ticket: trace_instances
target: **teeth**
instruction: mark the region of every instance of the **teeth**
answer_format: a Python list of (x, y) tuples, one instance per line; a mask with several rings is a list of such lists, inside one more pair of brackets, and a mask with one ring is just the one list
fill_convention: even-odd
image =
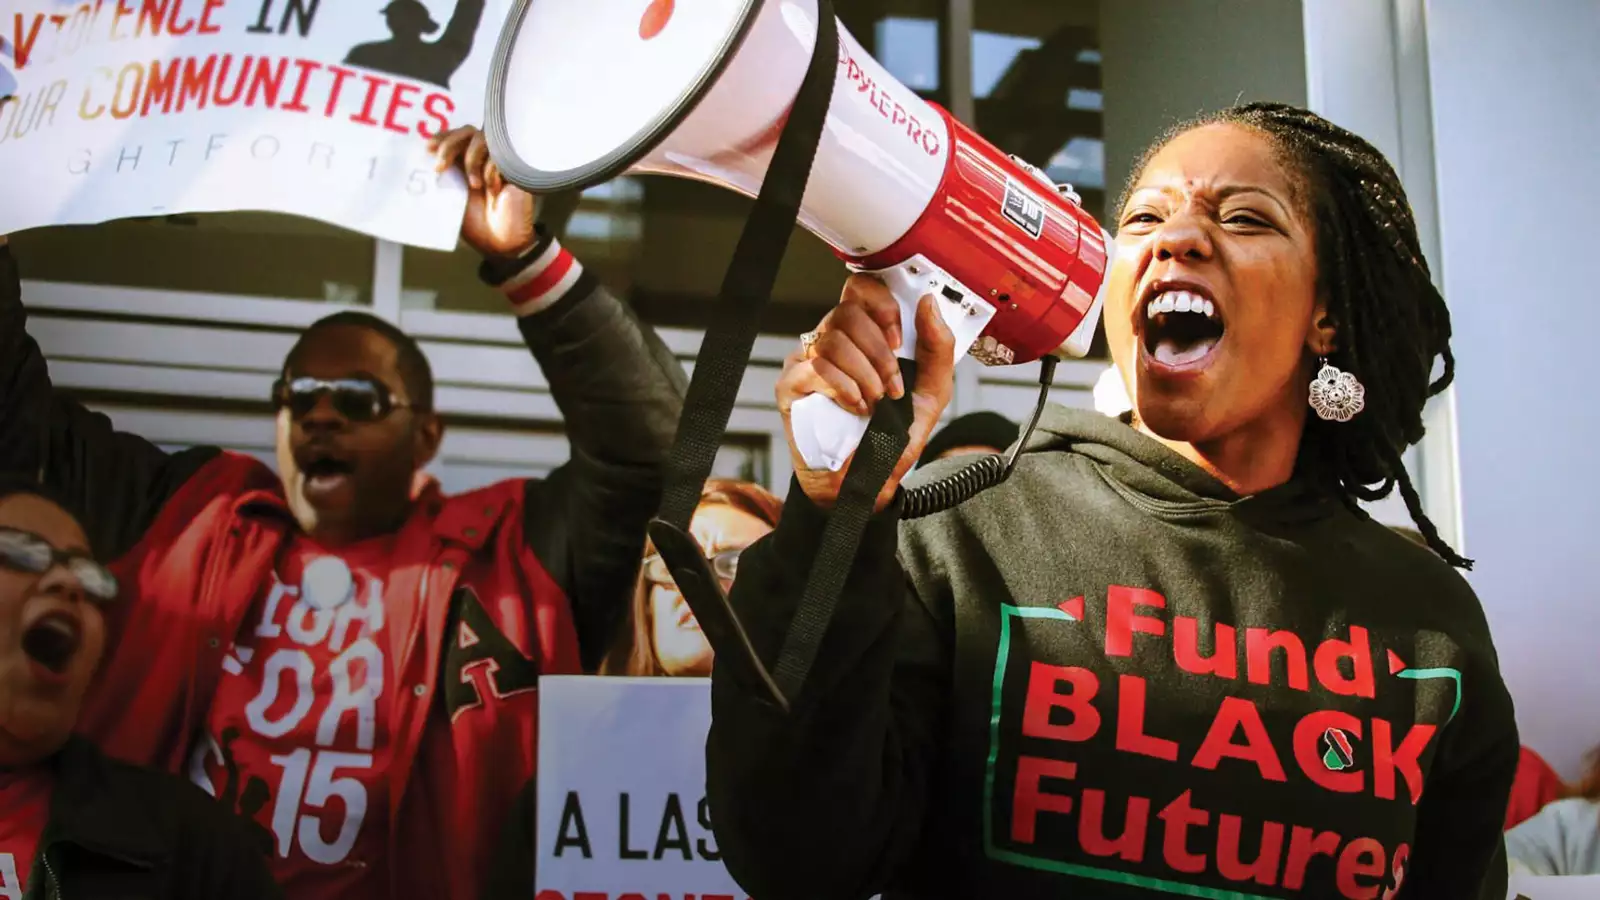
[(1211, 301), (1186, 291), (1168, 291), (1150, 300), (1146, 309), (1148, 319), (1153, 319), (1160, 314), (1176, 312), (1191, 312), (1203, 314), (1209, 318), (1215, 318), (1215, 304)]

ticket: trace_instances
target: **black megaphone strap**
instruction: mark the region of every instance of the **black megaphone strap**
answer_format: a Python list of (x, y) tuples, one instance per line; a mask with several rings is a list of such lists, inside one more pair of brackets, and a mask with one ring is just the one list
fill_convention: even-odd
[(758, 330), (801, 206), (832, 97), (837, 68), (839, 41), (831, 0), (818, 0), (818, 32), (812, 59), (788, 115), (766, 175), (725, 276), (709, 327), (699, 352), (667, 469), (661, 506), (648, 531), (717, 656), (717, 665), (734, 667), (746, 683), (762, 685), (773, 703), (785, 710), (799, 696), (829, 622), (877, 496), (907, 444), (910, 399), (880, 403), (850, 467), (775, 668), (770, 670), (759, 656), (716, 577), (688, 529), (727, 426)]

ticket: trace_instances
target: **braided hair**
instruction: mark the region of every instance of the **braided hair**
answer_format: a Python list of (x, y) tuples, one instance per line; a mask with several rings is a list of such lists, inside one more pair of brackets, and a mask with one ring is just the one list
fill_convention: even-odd
[[(1365, 410), (1345, 424), (1308, 415), (1300, 465), (1334, 481), (1348, 502), (1379, 500), (1398, 488), (1425, 543), (1451, 565), (1469, 570), (1472, 564), (1449, 547), (1423, 510), (1420, 498), (1404, 467), (1401, 453), (1424, 436), (1423, 412), (1428, 399), (1448, 388), (1454, 377), (1449, 310), (1430, 276), (1410, 206), (1397, 174), (1381, 152), (1364, 139), (1307, 110), (1279, 103), (1250, 103), (1177, 125), (1151, 146), (1131, 172), (1130, 187), (1156, 152), (1181, 133), (1208, 124), (1235, 124), (1266, 135), (1299, 178), (1305, 208), (1315, 224), (1318, 292), (1336, 329), (1337, 344), (1328, 360), (1340, 369), (1354, 373), (1365, 386)], [(1443, 360), (1440, 376), (1432, 378), (1436, 358)]]

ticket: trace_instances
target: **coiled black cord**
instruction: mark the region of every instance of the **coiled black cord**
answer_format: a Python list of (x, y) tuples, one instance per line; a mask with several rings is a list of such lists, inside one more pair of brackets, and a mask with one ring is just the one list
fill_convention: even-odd
[(1019, 439), (1005, 454), (990, 454), (968, 464), (957, 471), (935, 482), (904, 490), (902, 519), (915, 519), (950, 509), (986, 490), (1002, 483), (1009, 478), (1023, 450), (1038, 423), (1048, 398), (1058, 360), (1054, 355), (1041, 358), (1039, 381), (1040, 390), (1034, 411)]

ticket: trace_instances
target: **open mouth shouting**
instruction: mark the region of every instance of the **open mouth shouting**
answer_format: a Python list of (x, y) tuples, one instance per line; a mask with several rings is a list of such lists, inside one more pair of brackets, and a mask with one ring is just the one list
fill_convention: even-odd
[(1142, 295), (1141, 314), (1142, 327), (1135, 325), (1141, 337), (1142, 354), (1148, 367), (1156, 373), (1173, 375), (1197, 373), (1208, 367), (1224, 337), (1225, 327), (1221, 312), (1207, 287), (1198, 283), (1172, 280), (1158, 280), (1150, 285)]
[(68, 681), (68, 669), (82, 644), (83, 632), (81, 620), (70, 609), (56, 607), (38, 616), (25, 626), (22, 636), (22, 647), (36, 676), (47, 683), (60, 684)]
[(354, 464), (342, 455), (326, 447), (306, 448), (297, 455), (297, 464), (303, 476), (303, 492), (307, 499), (315, 501), (329, 498), (348, 486), (354, 470)]

